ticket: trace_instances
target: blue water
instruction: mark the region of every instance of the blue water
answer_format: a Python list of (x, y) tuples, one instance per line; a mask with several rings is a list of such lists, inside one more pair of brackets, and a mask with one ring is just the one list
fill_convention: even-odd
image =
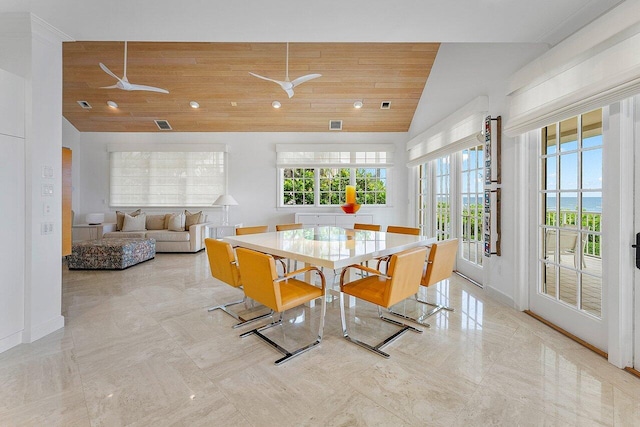
[[(602, 213), (602, 197), (582, 197), (582, 208), (583, 212), (593, 212)], [(564, 197), (560, 197), (561, 202), (560, 209), (563, 210), (576, 211), (578, 203), (577, 197)], [(547, 199), (547, 210), (551, 210), (556, 208), (556, 198), (551, 198), (551, 197)]]
[[(583, 212), (587, 212), (602, 213), (602, 197), (585, 197), (582, 198)], [(576, 211), (578, 203), (577, 197), (561, 197), (561, 210)], [(556, 208), (556, 198), (549, 197), (547, 200), (547, 210), (552, 210)], [(471, 201), (472, 204), (483, 204), (483, 199), (476, 200), (472, 198)], [(463, 196), (463, 204), (467, 204), (467, 196)], [(445, 199), (438, 201), (444, 202), (447, 200)]]

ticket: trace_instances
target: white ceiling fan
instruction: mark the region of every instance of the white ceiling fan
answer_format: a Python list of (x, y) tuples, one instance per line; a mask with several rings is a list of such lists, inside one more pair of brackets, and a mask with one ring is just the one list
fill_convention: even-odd
[(250, 72), (248, 73), (253, 76), (265, 80), (273, 82), (277, 84), (287, 93), (290, 99), (294, 94), (293, 89), (297, 86), (303, 83), (316, 78), (321, 77), (321, 74), (317, 74), (317, 73), (305, 75), (297, 78), (290, 82), (288, 71), (289, 44), (287, 41), (286, 46), (286, 73), (285, 80), (283, 81), (276, 80), (269, 78)]
[(127, 43), (125, 40), (124, 63), (124, 74), (122, 79), (117, 76), (102, 63), (99, 63), (100, 68), (106, 73), (118, 80), (118, 81), (115, 85), (104, 87), (100, 87), (106, 89), (113, 89), (115, 88), (127, 91), (148, 91), (164, 93), (170, 93), (166, 90), (161, 88), (150, 86), (135, 84), (130, 83), (127, 78)]

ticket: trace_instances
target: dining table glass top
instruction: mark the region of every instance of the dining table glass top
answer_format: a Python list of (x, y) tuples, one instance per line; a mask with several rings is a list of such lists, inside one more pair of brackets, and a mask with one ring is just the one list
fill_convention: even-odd
[(321, 226), (292, 230), (236, 236), (228, 236), (223, 239), (233, 245), (247, 248), (303, 262), (309, 264), (326, 268), (337, 269), (353, 264), (388, 255), (415, 247), (428, 245), (435, 242), (435, 238), (392, 233), (347, 229), (339, 227)]

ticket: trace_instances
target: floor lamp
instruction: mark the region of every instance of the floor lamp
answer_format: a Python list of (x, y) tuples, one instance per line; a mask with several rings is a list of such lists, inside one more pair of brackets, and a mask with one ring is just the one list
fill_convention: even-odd
[(223, 207), (223, 214), (222, 225), (229, 225), (229, 206), (234, 205), (238, 205), (237, 201), (230, 195), (224, 194), (218, 197), (213, 204), (214, 205)]

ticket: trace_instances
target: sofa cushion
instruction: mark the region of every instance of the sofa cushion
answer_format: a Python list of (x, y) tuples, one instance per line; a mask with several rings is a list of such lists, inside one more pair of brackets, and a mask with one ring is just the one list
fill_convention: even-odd
[(123, 232), (138, 231), (142, 231), (146, 230), (145, 226), (146, 222), (146, 214), (141, 212), (138, 216), (132, 216), (125, 213), (124, 218), (122, 230)]
[(169, 220), (168, 229), (170, 231), (185, 231), (185, 215), (180, 213), (178, 214), (172, 214)]
[[(123, 226), (124, 218), (125, 213), (120, 211), (116, 211), (116, 231), (121, 231)], [(137, 216), (141, 213), (141, 209), (137, 209), (137, 210), (130, 213), (129, 215), (133, 216)]]
[(103, 237), (106, 238), (145, 238), (146, 232), (147, 231), (127, 232), (119, 231), (117, 232), (111, 232), (105, 233)]
[(191, 225), (199, 224), (200, 223), (204, 222), (204, 216), (202, 212), (202, 211), (195, 213), (191, 213), (187, 210), (186, 209), (184, 213), (185, 215), (185, 229), (188, 231)]
[(180, 232), (163, 230), (151, 230), (146, 232), (146, 237), (155, 239), (156, 241), (165, 242), (178, 242), (189, 241), (190, 237), (189, 233), (185, 231)]
[(147, 215), (146, 220), (146, 230), (161, 230), (165, 229), (165, 214), (154, 214), (150, 215)]

